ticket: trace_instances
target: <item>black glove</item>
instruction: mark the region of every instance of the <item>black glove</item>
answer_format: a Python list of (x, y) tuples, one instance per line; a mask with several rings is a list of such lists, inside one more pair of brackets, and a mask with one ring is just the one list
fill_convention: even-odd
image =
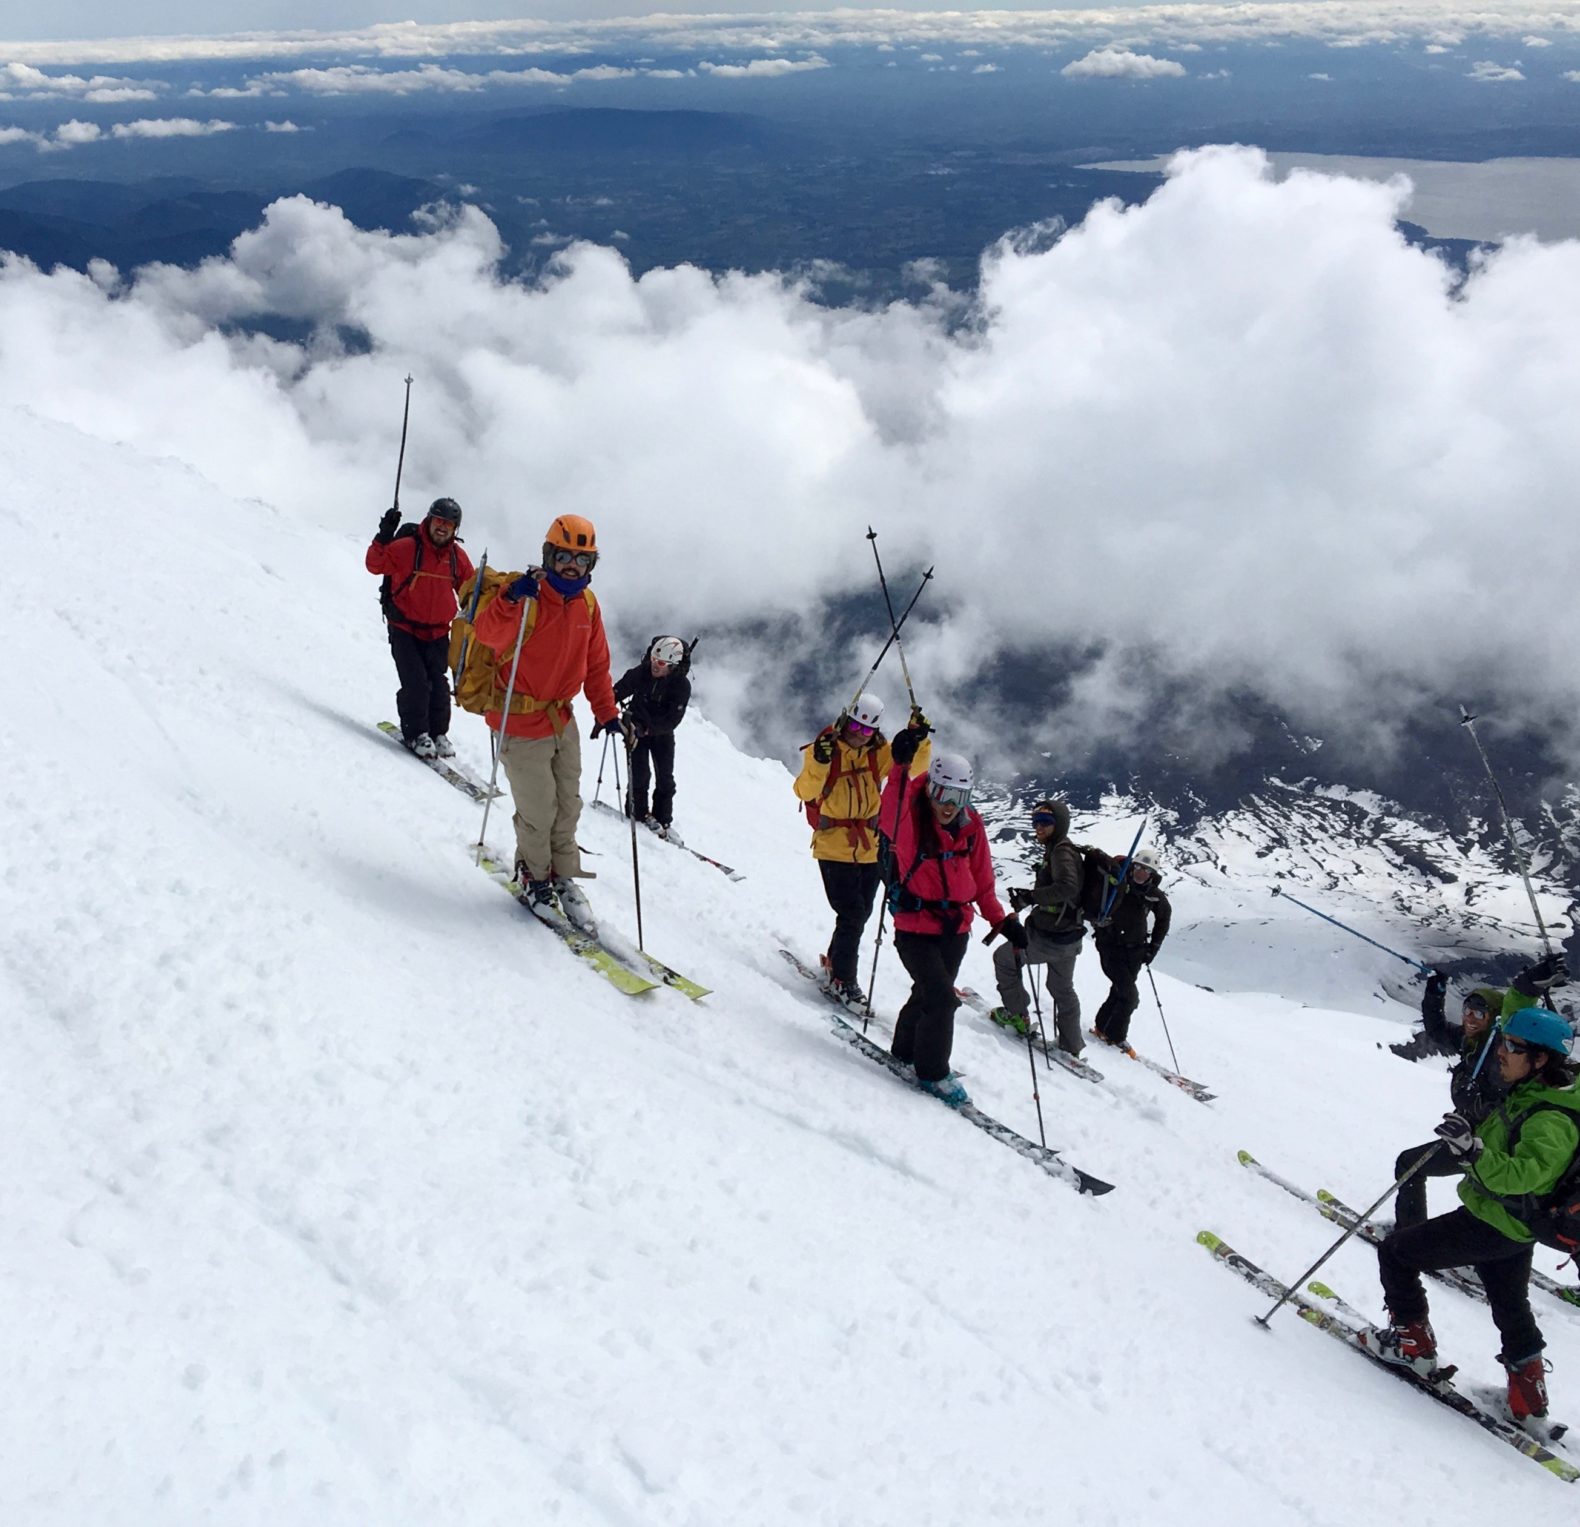
[(996, 930), (1012, 948), (1023, 953), (1029, 946), (1029, 933), (1014, 916), (1008, 916), (1000, 923)]
[(539, 587), (537, 578), (531, 573), (524, 573), (513, 580), (504, 590), (504, 596), (513, 602), (519, 602), (526, 599), (536, 597)]
[(899, 731), (891, 741), (891, 755), (895, 763), (907, 767), (912, 763), (926, 733), (918, 730), (913, 726), (908, 726)]
[(1143, 954), (1143, 963), (1149, 966), (1155, 959), (1159, 951), (1159, 945), (1149, 943), (1145, 948)]
[(1484, 1142), (1476, 1136), (1473, 1126), (1460, 1113), (1452, 1112), (1446, 1115), (1434, 1133), (1443, 1140), (1447, 1148), (1456, 1159), (1467, 1164), (1475, 1162), (1484, 1149)]
[(1010, 906), (1017, 911), (1036, 904), (1036, 892), (1033, 888), (1017, 887), (1009, 891)]
[(924, 738), (930, 734), (932, 730), (930, 723), (919, 705), (912, 705), (909, 721), (909, 728), (917, 734), (918, 738)]
[(1427, 973), (1426, 980), (1427, 994), (1440, 997), (1446, 994), (1448, 981), (1446, 976), (1443, 972), (1433, 969)]
[(617, 713), (604, 721), (595, 723), (590, 733), (591, 737), (595, 739), (603, 734), (612, 734), (625, 731), (625, 723), (622, 717)]
[(1524, 979), (1534, 991), (1544, 992), (1554, 985), (1564, 983), (1568, 977), (1566, 957), (1562, 950), (1547, 956), (1524, 972)]
[(811, 748), (812, 756), (817, 763), (827, 764), (832, 761), (835, 742), (832, 732), (824, 731), (814, 742)]
[(398, 508), (391, 507), (381, 517), (375, 539), (381, 544), (387, 544), (392, 541), (401, 522), (401, 514)]

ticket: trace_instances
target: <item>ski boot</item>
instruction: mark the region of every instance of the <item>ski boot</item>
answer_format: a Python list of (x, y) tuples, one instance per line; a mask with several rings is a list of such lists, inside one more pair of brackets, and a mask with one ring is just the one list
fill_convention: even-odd
[(413, 739), (407, 745), (416, 756), (424, 760), (432, 760), (438, 755), (433, 738), (426, 731)]
[(1518, 1423), (1546, 1420), (1548, 1412), (1548, 1399), (1544, 1377), (1548, 1366), (1539, 1351), (1532, 1356), (1519, 1362), (1513, 1362), (1500, 1358), (1506, 1370), (1508, 1378), (1507, 1396), (1510, 1415)]
[(1023, 1037), (1034, 1032), (1028, 1015), (1014, 1013), (1006, 1007), (1000, 1006), (990, 1010), (987, 1015), (990, 1021)]
[(1383, 1327), (1370, 1326), (1360, 1333), (1360, 1341), (1382, 1361), (1411, 1370), (1419, 1377), (1430, 1381), (1439, 1371), (1436, 1338), (1428, 1319), (1405, 1323), (1393, 1322)]
[(567, 877), (555, 875), (550, 883), (560, 911), (574, 925), (593, 936), (597, 937), (597, 930), (591, 906), (586, 896), (576, 884)]
[(456, 750), (446, 734), (442, 734), (431, 738), (435, 754), (438, 758), (445, 759), (455, 757)]
[(556, 897), (554, 884), (551, 879), (533, 879), (524, 861), (518, 860), (515, 865), (514, 876), (517, 898), (535, 914), (554, 920), (560, 920), (563, 916)]
[(865, 1012), (867, 1000), (857, 981), (843, 981), (831, 977), (826, 989), (830, 996), (854, 1013), (861, 1014)]
[(957, 1075), (951, 1071), (943, 1078), (935, 1080), (918, 1080), (918, 1086), (923, 1090), (930, 1093), (953, 1108), (959, 1108), (970, 1104), (970, 1097)]

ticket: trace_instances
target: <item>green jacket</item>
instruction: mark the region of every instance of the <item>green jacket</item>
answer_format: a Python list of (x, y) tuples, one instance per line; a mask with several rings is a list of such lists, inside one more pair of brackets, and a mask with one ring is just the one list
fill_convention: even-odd
[[(1556, 1089), (1534, 1081), (1521, 1082), (1475, 1130), (1485, 1147), (1460, 1184), (1459, 1197), (1470, 1213), (1514, 1241), (1524, 1244), (1535, 1239), (1518, 1216), (1519, 1198), (1547, 1194), (1565, 1173), (1580, 1146), (1580, 1085)], [(1517, 1144), (1511, 1154), (1508, 1141), (1517, 1134)], [(1556, 1105), (1533, 1113), (1536, 1104)]]

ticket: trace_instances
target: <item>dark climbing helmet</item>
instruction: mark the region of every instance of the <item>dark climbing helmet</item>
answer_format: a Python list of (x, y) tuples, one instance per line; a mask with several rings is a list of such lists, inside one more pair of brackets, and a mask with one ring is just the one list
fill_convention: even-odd
[(442, 497), (435, 500), (430, 506), (427, 517), (447, 521), (458, 528), (462, 519), (462, 510), (458, 503), (451, 497)]

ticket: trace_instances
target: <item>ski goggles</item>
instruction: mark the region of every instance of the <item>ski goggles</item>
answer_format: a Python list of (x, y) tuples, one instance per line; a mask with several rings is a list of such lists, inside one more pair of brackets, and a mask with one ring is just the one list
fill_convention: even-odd
[(1052, 812), (1042, 811), (1034, 811), (1031, 817), (1032, 827), (1049, 827), (1057, 825), (1057, 818)]
[(552, 570), (558, 571), (572, 566), (579, 572), (589, 572), (597, 562), (597, 552), (574, 552), (563, 549), (556, 549), (550, 555), (550, 565)]
[(1504, 1048), (1512, 1053), (1521, 1055), (1530, 1053), (1533, 1049), (1538, 1048), (1525, 1041), (1505, 1035), (1501, 1037), (1501, 1042)]
[(929, 798), (940, 806), (952, 806), (962, 811), (968, 807), (971, 799), (972, 791), (970, 786), (954, 786), (929, 784), (927, 788)]
[(851, 735), (858, 738), (867, 738), (873, 735), (875, 728), (852, 719), (847, 719), (845, 726), (846, 731)]

